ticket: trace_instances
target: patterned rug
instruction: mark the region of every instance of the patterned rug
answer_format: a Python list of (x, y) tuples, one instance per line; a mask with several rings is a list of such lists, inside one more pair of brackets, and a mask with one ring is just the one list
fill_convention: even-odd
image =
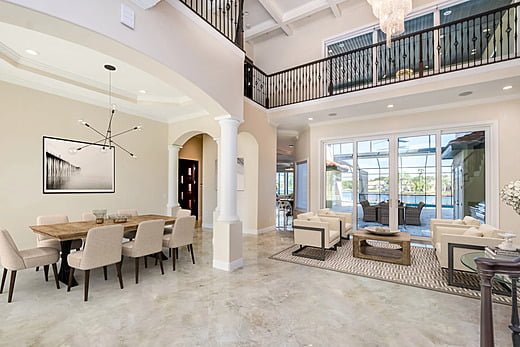
[[(292, 252), (300, 246), (294, 245), (269, 257), (271, 259), (288, 262), (366, 277), (437, 291), (452, 294), (473, 298), (480, 300), (480, 291), (447, 285), (447, 270), (440, 267), (433, 248), (411, 246), (411, 266), (407, 266), (357, 258), (352, 257), (352, 241), (342, 240), (342, 247), (338, 247), (336, 252), (327, 250), (325, 261), (321, 261), (292, 255)], [(475, 274), (456, 271), (454, 277), (455, 282), (468, 284), (474, 286), (479, 286), (479, 277)], [(493, 294), (493, 301), (497, 303), (511, 305), (511, 296)], [(303, 251), (307, 254), (321, 255), (321, 249), (308, 248)], [(379, 242), (378, 246), (392, 247), (393, 245)], [(499, 290), (498, 284), (495, 284)]]

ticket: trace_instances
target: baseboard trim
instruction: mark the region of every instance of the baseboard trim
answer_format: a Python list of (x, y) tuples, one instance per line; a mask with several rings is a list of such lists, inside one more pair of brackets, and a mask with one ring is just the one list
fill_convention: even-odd
[(275, 226), (268, 226), (270, 227), (263, 228), (258, 230), (257, 233), (260, 234), (266, 233), (269, 232), (277, 230)]
[(222, 261), (217, 260), (213, 259), (213, 268), (214, 268), (225, 271), (231, 272), (243, 267), (243, 258), (239, 258), (230, 263)]
[(276, 230), (274, 226), (270, 226), (265, 228), (256, 230), (254, 229), (245, 229), (243, 230), (243, 234), (257, 235), (269, 232), (274, 231)]

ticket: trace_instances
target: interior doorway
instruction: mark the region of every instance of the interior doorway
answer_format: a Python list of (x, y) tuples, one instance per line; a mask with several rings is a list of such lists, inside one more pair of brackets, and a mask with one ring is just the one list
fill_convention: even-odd
[(195, 160), (183, 159), (179, 159), (179, 165), (178, 200), (181, 208), (191, 210), (192, 215), (196, 216), (197, 220), (199, 219), (198, 202), (198, 184), (199, 166), (199, 162)]

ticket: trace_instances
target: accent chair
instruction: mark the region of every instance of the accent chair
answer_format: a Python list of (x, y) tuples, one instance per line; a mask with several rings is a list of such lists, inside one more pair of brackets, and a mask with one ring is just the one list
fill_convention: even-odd
[[(298, 256), (320, 260), (325, 260), (327, 249), (331, 249), (336, 250), (338, 245), (341, 243), (341, 223), (339, 218), (335, 217), (325, 217), (315, 216), (312, 212), (300, 214), (293, 222), (294, 238), (294, 243), (300, 245), (299, 249), (292, 252), (293, 256)], [(321, 255), (315, 255), (311, 253), (302, 253), (302, 251), (308, 247), (321, 249)]]

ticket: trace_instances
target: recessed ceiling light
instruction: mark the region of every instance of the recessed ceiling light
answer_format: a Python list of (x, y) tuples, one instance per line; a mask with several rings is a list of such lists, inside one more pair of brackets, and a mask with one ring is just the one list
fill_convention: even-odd
[(448, 16), (452, 14), (452, 11), (450, 10), (448, 10), (443, 13), (444, 16)]
[(482, 30), (484, 31), (482, 32), (486, 33), (491, 31), (491, 29), (490, 28), (486, 28)]
[(294, 148), (294, 146), (295, 145), (291, 144), (287, 147), (292, 148)]
[(508, 90), (513, 88), (513, 86), (509, 85), (504, 87), (503, 86), (503, 90)]
[(145, 90), (139, 90), (139, 93), (141, 94), (145, 94), (148, 92)]
[(388, 103), (387, 108), (392, 108), (395, 106), (393, 104), (389, 104)]
[(311, 117), (309, 117), (308, 120), (311, 121), (314, 119)]
[(466, 92), (462, 92), (457, 95), (462, 96), (468, 96), (474, 93), (471, 91), (464, 91)]
[(31, 49), (27, 49), (24, 51), (28, 54), (35, 56), (39, 55), (40, 54), (36, 51)]
[(337, 116), (337, 113), (329, 113), (328, 116), (332, 117)]

